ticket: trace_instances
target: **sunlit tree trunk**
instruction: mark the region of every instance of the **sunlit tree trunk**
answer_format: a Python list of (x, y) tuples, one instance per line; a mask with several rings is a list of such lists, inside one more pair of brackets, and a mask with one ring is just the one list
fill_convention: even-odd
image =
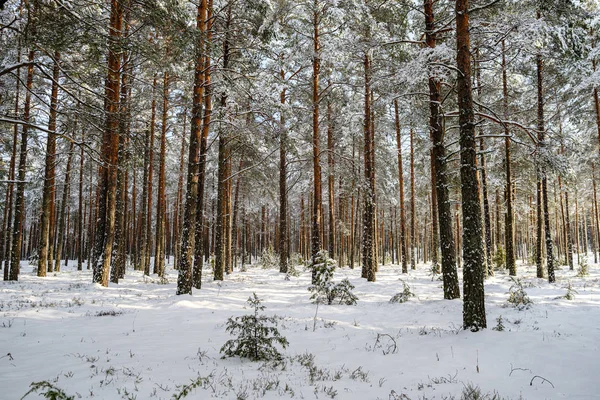
[(400, 261), (403, 273), (408, 273), (408, 269), (406, 245), (406, 223), (404, 191), (404, 185), (403, 164), (402, 155), (401, 132), (400, 120), (397, 100), (394, 100), (395, 123), (398, 160), (399, 188), (400, 214), (400, 230), (398, 239), (400, 243)]
[(108, 286), (109, 275), (115, 231), (115, 220), (119, 137), (118, 127), (119, 118), (119, 103), (121, 64), (120, 44), (122, 24), (123, 6), (121, 0), (111, 0), (110, 23), (109, 33), (110, 35), (108, 57), (108, 73), (105, 86), (105, 110), (106, 122), (101, 151), (103, 164), (100, 170), (100, 201), (97, 219), (98, 223), (94, 253), (93, 282)]
[(455, 12), (456, 22), (457, 52), (457, 66), (459, 71), (457, 81), (460, 134), (460, 152), (461, 166), (460, 171), (461, 183), (463, 226), (463, 289), (464, 296), (463, 309), (463, 329), (476, 330), (486, 328), (486, 321), (484, 291), (484, 251), (482, 237), (482, 231), (481, 206), (478, 191), (475, 133), (475, 127), (471, 80), (471, 63), (468, 0), (457, 0)]
[[(197, 9), (197, 28), (199, 37), (196, 44), (192, 115), (189, 148), (186, 199), (183, 223), (181, 252), (179, 262), (179, 270), (176, 294), (192, 294), (193, 278), (193, 260), (195, 241), (198, 194), (199, 169), (202, 109), (204, 90), (204, 70), (205, 64), (204, 49), (204, 35), (206, 34), (207, 0), (201, 0)], [(201, 246), (200, 237), (197, 244)]]
[(68, 155), (65, 174), (60, 212), (58, 224), (58, 233), (57, 248), (55, 256), (55, 265), (54, 269), (56, 272), (60, 272), (60, 262), (63, 251), (63, 247), (66, 247), (65, 240), (68, 240), (68, 228), (66, 227), (68, 208), (69, 210), (68, 203), (70, 188), (70, 177), (73, 153), (74, 143), (71, 142)]
[[(46, 271), (52, 272), (53, 268), (52, 264), (53, 260), (49, 255), (53, 246), (53, 220), (52, 216), (54, 208), (55, 190), (56, 139), (56, 135), (48, 132), (45, 161), (45, 167), (40, 224), (41, 237), (40, 244), (38, 248), (38, 267), (37, 274), (40, 278), (46, 276)], [(53, 133), (57, 127), (58, 84), (60, 69), (59, 63), (60, 55), (57, 51), (54, 55), (54, 62), (50, 102), (50, 109), (48, 123), (48, 130)]]
[[(441, 262), (445, 299), (454, 299), (460, 297), (460, 293), (456, 265), (455, 245), (453, 235), (452, 213), (448, 189), (448, 182), (446, 174), (446, 151), (444, 143), (444, 129), (442, 125), (441, 106), (441, 82), (431, 74), (429, 81), (430, 135), (433, 146), (432, 153), (435, 170), (435, 186), (438, 210), (439, 230), (441, 253)], [(435, 21), (433, 11), (433, 0), (424, 0), (424, 6), (426, 25), (426, 43), (429, 48), (434, 48), (436, 44)]]

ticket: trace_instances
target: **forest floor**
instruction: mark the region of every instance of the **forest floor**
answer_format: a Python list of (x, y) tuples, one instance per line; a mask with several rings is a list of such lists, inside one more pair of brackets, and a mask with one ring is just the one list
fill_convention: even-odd
[[(535, 267), (519, 266), (518, 274), (532, 305), (520, 310), (507, 302), (512, 282), (503, 270), (485, 282), (488, 329), (475, 333), (461, 330), (462, 300), (443, 301), (441, 283), (423, 264), (403, 276), (398, 266), (381, 266), (374, 284), (360, 279), (360, 269), (336, 269), (334, 281), (347, 277), (357, 288), (353, 291), (359, 298), (357, 306), (319, 305), (315, 324), (316, 307), (309, 299), (310, 272), (304, 271), (288, 280), (276, 270), (251, 267), (245, 272), (234, 272), (222, 282), (212, 281), (211, 271), (205, 269), (203, 287), (191, 296), (175, 296), (176, 271), (168, 268), (167, 282), (129, 270), (122, 283), (104, 288), (91, 283), (90, 271), (76, 271), (72, 265), (45, 278), (37, 278), (25, 262), (19, 282), (0, 283), (0, 399), (20, 399), (29, 391), (31, 382), (44, 382), (28, 399), (58, 388), (74, 398), (123, 399), (160, 399), (183, 398), (182, 392), (189, 388), (188, 399), (224, 398), (229, 399), (350, 399), (354, 400), (459, 399), (466, 390), (479, 387), (482, 393), (509, 399), (600, 399), (600, 266), (591, 264), (586, 278), (561, 266), (555, 285), (535, 277)], [(278, 366), (236, 358), (222, 359), (219, 349), (231, 337), (225, 331), (226, 318), (250, 313), (245, 302), (254, 291), (263, 301), (266, 315), (278, 315), (280, 333), (289, 340), (283, 364)], [(390, 304), (389, 299), (403, 289), (402, 278), (416, 296), (401, 304)], [(572, 300), (564, 299), (569, 283), (576, 292)], [(501, 315), (504, 331), (494, 330)]]

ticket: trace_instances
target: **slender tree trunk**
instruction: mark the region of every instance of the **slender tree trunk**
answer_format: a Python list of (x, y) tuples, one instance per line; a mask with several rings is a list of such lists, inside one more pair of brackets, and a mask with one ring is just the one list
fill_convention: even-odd
[(119, 103), (121, 62), (120, 45), (123, 10), (122, 0), (111, 0), (110, 23), (109, 32), (110, 36), (108, 58), (108, 73), (105, 86), (105, 93), (106, 99), (105, 103), (106, 125), (103, 137), (102, 150), (103, 164), (100, 170), (100, 203), (94, 255), (93, 282), (99, 283), (103, 286), (108, 286), (109, 275), (115, 232), (115, 221), (119, 136), (118, 126), (119, 122)]
[(374, 167), (373, 162), (374, 156), (372, 124), (371, 121), (372, 116), (371, 107), (371, 64), (370, 55), (365, 52), (364, 59), (365, 88), (364, 157), (364, 166), (365, 186), (364, 195), (362, 251), (363, 255), (362, 277), (373, 283), (376, 279), (375, 273), (377, 260), (376, 253), (376, 220), (375, 215), (376, 211), (375, 206), (375, 186), (373, 169)]
[[(480, 153), (480, 172), (483, 208), (484, 241), (486, 272), (486, 276), (493, 276), (494, 272), (491, 255), (492, 240), (491, 235), (490, 206), (489, 205), (486, 164), (485, 155), (485, 145), (483, 135), (484, 131), (481, 126), (478, 131), (481, 136), (479, 145)], [(477, 93), (480, 103), (482, 103), (481, 92), (482, 83), (481, 82), (481, 70), (479, 62), (479, 49), (476, 49), (476, 79)], [(483, 113), (483, 107), (479, 104), (479, 111)]]
[[(47, 133), (47, 140), (44, 181), (42, 203), (42, 212), (40, 220), (41, 239), (38, 251), (38, 266), (37, 275), (45, 278), (47, 269), (52, 272), (52, 258), (48, 258), (53, 246), (53, 225), (52, 216), (54, 207), (55, 191), (56, 138), (56, 135), (52, 133)], [(60, 55), (57, 51), (54, 55), (54, 62), (50, 102), (50, 109), (48, 126), (48, 130), (52, 132), (56, 131), (57, 121), (58, 91), (58, 83), (60, 71)]]
[[(4, 215), (1, 235), (2, 243), (2, 247), (0, 250), (0, 269), (4, 263), (3, 280), (5, 281), (9, 280), (9, 275), (11, 256), (11, 226), (13, 215), (14, 185), (16, 162), (19, 125), (15, 124), (13, 128), (13, 135), (11, 156), (9, 164), (8, 180), (5, 201)], [(19, 108), (20, 90), (21, 84), (20, 79), (21, 77), (20, 68), (15, 72), (18, 78), (15, 91), (15, 107), (14, 109), (15, 115), (19, 115)], [(17, 55), (17, 62), (21, 61), (20, 39), (19, 42), (19, 47)]]
[[(550, 218), (548, 206), (548, 200), (547, 179), (545, 162), (542, 158), (545, 151), (545, 133), (544, 110), (543, 83), (543, 59), (541, 53), (538, 53), (536, 57), (537, 73), (537, 91), (538, 121), (538, 148), (537, 150), (538, 162), (541, 161), (542, 165), (538, 167), (540, 171), (541, 186), (545, 231), (546, 253), (547, 261), (548, 281), (551, 283), (555, 282), (555, 278), (553, 252), (553, 244), (551, 234)], [(538, 13), (538, 19), (542, 18), (539, 12)]]
[(436, 188), (435, 181), (435, 164), (433, 155), (432, 150), (430, 155), (431, 173), (431, 203), (432, 225), (432, 267), (435, 273), (440, 273), (439, 256), (439, 250), (440, 244), (439, 240), (438, 205)]
[[(65, 247), (64, 241), (68, 239), (68, 228), (66, 229), (66, 223), (68, 208), (68, 203), (70, 188), (70, 177), (74, 143), (71, 142), (69, 150), (63, 187), (62, 199), (60, 209), (58, 235), (57, 248), (55, 256), (55, 271), (60, 273), (60, 264), (63, 248)], [(68, 251), (67, 256), (68, 258)]]
[(162, 120), (161, 133), (159, 167), (157, 202), (157, 219), (156, 240), (155, 268), (160, 277), (164, 277), (165, 272), (166, 244), (166, 221), (166, 173), (165, 169), (166, 159), (166, 146), (167, 124), (168, 112), (169, 104), (168, 100), (169, 92), (169, 76), (168, 72), (164, 72), (163, 77), (163, 99)]
[(327, 135), (328, 157), (328, 201), (329, 205), (328, 212), (329, 212), (328, 219), (329, 224), (328, 247), (329, 256), (334, 259), (337, 259), (336, 248), (335, 196), (334, 190), (335, 186), (335, 170), (334, 147), (334, 129), (332, 113), (332, 106), (330, 101), (327, 102), (327, 118), (328, 126)]
[[(517, 272), (514, 250), (514, 229), (512, 199), (512, 183), (511, 160), (510, 132), (508, 126), (504, 125), (505, 145), (505, 194), (506, 209), (505, 228), (506, 266), (511, 276), (516, 276)], [(502, 41), (502, 68), (503, 90), (503, 97), (504, 119), (508, 120), (509, 113), (507, 73), (505, 41)]]
[[(399, 189), (400, 213), (400, 230), (399, 234), (400, 250), (402, 273), (408, 273), (406, 242), (406, 223), (404, 191), (404, 184), (403, 165), (402, 154), (401, 133), (400, 120), (397, 100), (394, 100), (395, 124), (398, 159)], [(433, 262), (437, 264), (437, 260)]]
[(475, 331), (486, 327), (486, 321), (484, 291), (484, 251), (482, 238), (481, 213), (481, 206), (478, 191), (478, 184), (476, 158), (475, 128), (471, 81), (471, 64), (469, 22), (469, 0), (456, 0), (456, 10), (457, 66), (459, 71), (457, 81), (460, 133), (461, 183), (463, 226), (463, 290), (464, 294), (463, 311), (463, 328)]
[[(144, 268), (144, 274), (150, 276), (150, 263), (153, 249), (152, 220), (153, 188), (154, 165), (155, 137), (156, 109), (157, 75), (154, 73), (151, 110), (150, 133), (148, 153), (148, 170), (147, 193), (147, 209), (146, 232), (144, 240), (145, 253)], [(156, 267), (156, 254), (155, 256), (153, 272), (157, 274)]]
[[(20, 147), (17, 186), (15, 195), (14, 216), (14, 220), (12, 232), (11, 249), (9, 254), (10, 262), (9, 280), (16, 281), (20, 272), (21, 246), (22, 248), (24, 217), (24, 197), (25, 181), (27, 166), (27, 157), (28, 125), (23, 125), (21, 132), (21, 143)], [(30, 49), (28, 57), (29, 64), (27, 71), (26, 91), (23, 117), (23, 121), (29, 122), (31, 105), (31, 92), (33, 84), (33, 78), (34, 74), (33, 69), (34, 51)]]
[[(204, 35), (206, 34), (207, 0), (201, 0), (197, 9), (197, 27), (199, 38), (196, 45), (192, 116), (189, 148), (186, 198), (183, 225), (181, 251), (179, 262), (179, 271), (177, 285), (177, 294), (192, 294), (193, 278), (193, 259), (196, 236), (197, 207), (199, 190), (200, 154), (202, 109), (204, 90), (204, 69), (205, 65), (204, 48)], [(196, 245), (201, 246), (199, 237)]]
[[(79, 156), (80, 160), (79, 176), (78, 199), (78, 228), (77, 249), (78, 253), (77, 260), (77, 270), (81, 271), (83, 270), (84, 250), (84, 244), (83, 240), (84, 234), (84, 221), (85, 213), (83, 205), (83, 187), (84, 165), (84, 146), (80, 146), (80, 154)], [(85, 129), (82, 129), (81, 140), (83, 144), (85, 137)]]
[(183, 128), (182, 132), (181, 145), (179, 169), (178, 179), (177, 196), (175, 207), (173, 227), (174, 239), (174, 264), (177, 269), (179, 261), (181, 244), (180, 241), (180, 228), (182, 225), (182, 221), (183, 191), (183, 186), (185, 162), (185, 154), (186, 142), (185, 137), (187, 117), (187, 109), (184, 109), (183, 116)]
[[(288, 201), (287, 194), (287, 153), (288, 139), (287, 130), (285, 124), (284, 107), (286, 100), (286, 90), (284, 87), (280, 93), (280, 101), (281, 105), (280, 112), (280, 143), (279, 166), (279, 200), (280, 204), (279, 225), (280, 234), (279, 243), (279, 261), (280, 273), (288, 273), (288, 267), (289, 249), (287, 245), (287, 221), (288, 215), (287, 205)], [(282, 82), (285, 82), (285, 72), (281, 69), (280, 74)]]
[[(320, 96), (319, 89), (320, 67), (321, 62), (320, 57), (321, 50), (320, 39), (320, 25), (319, 23), (321, 16), (319, 12), (319, 0), (314, 0), (313, 5), (313, 47), (312, 70), (312, 112), (313, 156), (313, 184), (312, 219), (311, 242), (311, 256), (314, 264), (321, 249), (322, 243), (322, 239), (320, 235), (322, 203), (322, 194), (320, 156), (319, 123), (319, 108)], [(316, 283), (316, 269), (313, 268), (312, 275), (312, 284)]]
[[(439, 230), (441, 253), (441, 262), (445, 299), (454, 299), (460, 297), (456, 260), (455, 245), (453, 237), (452, 214), (448, 188), (448, 180), (446, 174), (446, 151), (444, 143), (444, 129), (442, 124), (441, 107), (441, 82), (434, 76), (430, 74), (429, 81), (430, 135), (433, 146), (432, 153), (435, 170), (435, 186), (438, 208)], [(429, 48), (436, 48), (436, 29), (433, 11), (433, 0), (424, 0), (424, 5), (426, 25), (426, 43)], [(411, 253), (412, 249), (413, 236), (411, 232)], [(411, 254), (411, 260), (415, 258)]]
[[(225, 272), (227, 272), (228, 234), (228, 207), (227, 203), (229, 199), (228, 192), (229, 180), (230, 136), (226, 128), (224, 129), (222, 124), (219, 124), (219, 133), (218, 166), (217, 195), (217, 209), (215, 229), (216, 233), (215, 238), (215, 249), (214, 280), (223, 280)], [(226, 25), (225, 27), (226, 35), (223, 45), (223, 70), (226, 71), (229, 65), (230, 51), (230, 27), (232, 15), (232, 3), (229, 3), (227, 10)], [(222, 93), (220, 101), (220, 120), (225, 119), (228, 98), (227, 93)]]

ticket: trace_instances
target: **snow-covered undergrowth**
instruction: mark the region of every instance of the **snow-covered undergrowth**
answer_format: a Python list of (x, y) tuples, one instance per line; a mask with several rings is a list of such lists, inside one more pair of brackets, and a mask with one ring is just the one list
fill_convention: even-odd
[[(176, 271), (169, 267), (167, 283), (129, 271), (122, 283), (105, 288), (91, 284), (90, 271), (76, 272), (72, 266), (45, 278), (36, 278), (25, 265), (19, 283), (0, 283), (0, 399), (20, 399), (29, 389), (32, 382), (45, 382), (76, 398), (119, 399), (168, 399), (173, 398), (282, 399), (459, 399), (466, 388), (480, 387), (481, 392), (512, 399), (598, 399), (600, 366), (600, 272), (597, 265), (590, 265), (590, 274), (583, 278), (564, 267), (558, 271), (556, 285), (536, 278), (534, 267), (519, 266), (520, 283), (532, 303), (529, 307), (516, 307), (507, 302), (509, 289), (515, 283), (503, 272), (485, 281), (488, 329), (477, 333), (461, 331), (462, 300), (442, 300), (441, 282), (431, 278), (428, 266), (423, 265), (403, 276), (398, 266), (381, 267), (374, 284), (360, 278), (360, 270), (337, 269), (333, 280), (349, 279), (359, 300), (356, 306), (320, 305), (314, 322), (316, 307), (309, 299), (310, 272), (302, 272), (299, 277), (286, 277), (275, 270), (253, 268), (227, 276), (223, 283), (210, 280), (210, 271), (205, 271), (203, 287), (191, 296), (175, 296)], [(279, 332), (290, 342), (280, 363), (260, 363), (238, 358), (222, 359), (219, 350), (230, 337), (224, 330), (228, 317), (251, 312), (245, 302), (254, 291), (263, 301), (266, 315), (277, 316)], [(403, 280), (415, 296), (402, 303), (390, 303), (390, 299), (404, 288)], [(570, 283), (574, 299), (564, 298)], [(35, 398), (47, 388), (26, 397)]]

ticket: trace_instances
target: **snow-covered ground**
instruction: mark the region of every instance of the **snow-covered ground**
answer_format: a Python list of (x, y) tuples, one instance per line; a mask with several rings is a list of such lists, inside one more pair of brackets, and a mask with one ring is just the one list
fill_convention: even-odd
[[(564, 267), (558, 271), (556, 285), (536, 278), (534, 268), (521, 266), (518, 273), (533, 304), (522, 312), (506, 304), (511, 281), (504, 272), (486, 281), (486, 303), (489, 329), (476, 333), (461, 331), (462, 301), (442, 299), (441, 282), (431, 277), (425, 265), (403, 276), (397, 266), (381, 267), (375, 284), (360, 279), (360, 270), (336, 269), (335, 281), (348, 276), (359, 299), (357, 306), (321, 305), (318, 310), (316, 327), (313, 331), (316, 306), (309, 301), (309, 271), (288, 280), (279, 272), (258, 267), (232, 274), (220, 283), (210, 280), (211, 271), (205, 270), (203, 288), (190, 296), (175, 296), (176, 271), (168, 270), (168, 284), (130, 270), (122, 283), (105, 288), (91, 284), (90, 271), (76, 272), (72, 266), (45, 278), (36, 278), (25, 264), (19, 283), (1, 282), (0, 290), (0, 399), (21, 399), (32, 382), (46, 381), (75, 398), (122, 399), (172, 399), (194, 381), (187, 399), (225, 398), (232, 399), (428, 399), (460, 398), (465, 386), (479, 386), (484, 394), (496, 392), (505, 399), (600, 399), (600, 271), (597, 265), (590, 266), (590, 275), (582, 279)], [(235, 358), (221, 359), (219, 349), (230, 337), (225, 331), (226, 318), (247, 313), (246, 300), (254, 292), (264, 300), (265, 314), (280, 316), (279, 331), (289, 342), (283, 365), (275, 366)], [(417, 296), (402, 304), (389, 304), (389, 299), (402, 289), (403, 278)], [(577, 292), (573, 300), (564, 299), (569, 281)], [(501, 315), (505, 331), (491, 330)]]

